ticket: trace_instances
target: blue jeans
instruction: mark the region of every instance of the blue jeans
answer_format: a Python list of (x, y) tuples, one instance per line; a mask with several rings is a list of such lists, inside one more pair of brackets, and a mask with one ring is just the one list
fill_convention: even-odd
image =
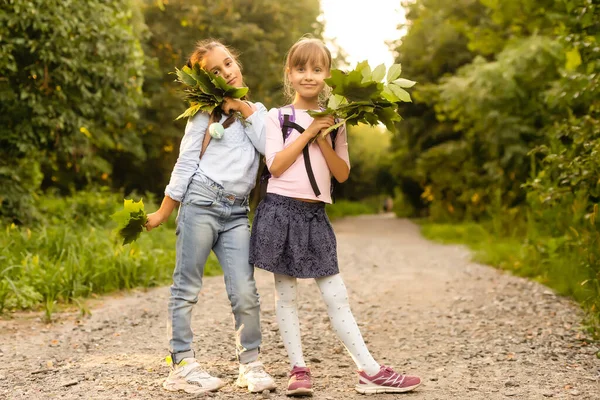
[[(174, 363), (178, 363), (184, 358), (195, 356), (192, 347), (193, 335), (191, 327), (192, 308), (198, 301), (198, 295), (202, 287), (204, 267), (211, 249), (215, 252), (223, 270), (226, 288), (233, 312), (235, 322), (237, 355), (241, 363), (254, 362), (258, 357), (261, 335), (259, 313), (260, 309), (259, 298), (254, 277), (254, 268), (249, 263), (249, 238), (248, 203), (247, 198), (240, 198), (225, 192), (219, 185), (201, 177), (196, 177), (190, 184), (181, 204), (177, 219), (176, 266), (173, 275), (173, 283), (170, 290), (168, 331), (170, 349)], [(210, 305), (202, 308), (209, 313)], [(207, 182), (198, 182), (198, 178)]]

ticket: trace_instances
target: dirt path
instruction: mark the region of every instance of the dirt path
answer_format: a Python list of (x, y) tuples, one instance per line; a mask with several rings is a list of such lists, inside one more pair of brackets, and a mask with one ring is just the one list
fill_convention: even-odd
[[(422, 239), (415, 224), (383, 215), (351, 218), (335, 223), (342, 273), (350, 292), (353, 310), (374, 357), (398, 370), (422, 375), (424, 383), (416, 392), (403, 395), (373, 395), (373, 399), (397, 398), (437, 400), (456, 399), (600, 399), (600, 360), (595, 357), (599, 345), (588, 342), (578, 328), (581, 314), (576, 306), (542, 286), (469, 261), (469, 252), (462, 247), (438, 245)], [(0, 321), (0, 399), (123, 399), (179, 399), (193, 396), (165, 393), (160, 385), (169, 370), (163, 360), (166, 353), (165, 325), (168, 288), (163, 288), (104, 298), (93, 306), (91, 317), (79, 320), (76, 314), (61, 313), (56, 324), (46, 326), (36, 314)], [(305, 354), (313, 371), (317, 399), (344, 399), (365, 398), (352, 390), (355, 380), (354, 365), (330, 329), (324, 306), (313, 281), (302, 281), (300, 298)], [(196, 355), (209, 370), (233, 382), (237, 374), (231, 314), (221, 277), (206, 278), (194, 319)], [(251, 394), (230, 385), (211, 397), (220, 399), (261, 398), (283, 399), (288, 365), (275, 320), (271, 276), (259, 270), (257, 278), (261, 295), (264, 342), (262, 359), (280, 384), (278, 391), (267, 396)]]

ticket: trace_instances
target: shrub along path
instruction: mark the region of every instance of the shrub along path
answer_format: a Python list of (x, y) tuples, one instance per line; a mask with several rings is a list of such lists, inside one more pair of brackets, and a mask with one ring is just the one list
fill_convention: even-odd
[[(370, 398), (477, 399), (600, 398), (600, 360), (595, 355), (599, 350), (598, 344), (589, 342), (579, 328), (582, 315), (577, 306), (540, 285), (469, 261), (469, 252), (463, 247), (434, 244), (422, 238), (413, 223), (386, 215), (345, 218), (334, 224), (338, 237), (340, 264), (351, 295), (352, 308), (375, 358), (399, 370), (421, 375), (425, 382), (416, 392), (400, 396), (376, 395)], [(168, 287), (107, 297), (91, 305), (92, 317), (79, 318), (76, 314), (58, 313), (54, 325), (44, 325), (37, 314), (15, 315), (13, 319), (0, 321), (0, 398), (114, 399), (118, 398), (169, 399), (192, 398), (165, 392), (159, 386), (169, 370), (163, 360), (166, 354), (165, 327)], [(330, 329), (324, 306), (313, 281), (303, 281), (299, 295), (306, 358), (313, 370), (317, 399), (364, 398), (353, 391), (355, 380), (354, 365)], [(194, 320), (196, 355), (208, 369), (232, 382), (237, 375), (231, 315), (221, 276), (206, 279)], [(271, 276), (259, 270), (257, 276), (262, 299), (264, 343), (262, 359), (280, 384), (278, 391), (269, 395), (250, 395), (230, 384), (211, 397), (226, 399), (270, 397), (283, 400), (288, 365), (275, 320)]]

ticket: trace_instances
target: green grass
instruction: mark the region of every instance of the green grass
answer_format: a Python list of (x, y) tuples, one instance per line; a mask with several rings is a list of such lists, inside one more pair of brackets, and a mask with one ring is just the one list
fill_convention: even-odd
[[(35, 227), (18, 227), (13, 225), (0, 227), (0, 313), (13, 310), (34, 309), (43, 309), (48, 320), (59, 304), (74, 303), (83, 310), (85, 306), (81, 300), (91, 295), (138, 287), (151, 287), (169, 283), (175, 263), (175, 244), (174, 217), (164, 226), (149, 232), (143, 232), (139, 240), (130, 245), (122, 246), (114, 230), (114, 225), (110, 219), (110, 214), (121, 206), (122, 199), (120, 195), (104, 194), (97, 196), (92, 194), (86, 198), (68, 199), (51, 198), (47, 199), (48, 220)], [(215, 275), (221, 273), (220, 266), (212, 253), (205, 270), (205, 275)], [(91, 211), (86, 217), (85, 208)]]
[(343, 217), (360, 215), (365, 214), (375, 214), (379, 211), (377, 201), (369, 201), (359, 202), (344, 200), (337, 200), (335, 203), (326, 205), (326, 211), (328, 216), (332, 221)]
[(492, 235), (481, 225), (473, 223), (449, 224), (444, 224), (425, 222), (420, 222), (422, 234), (427, 238), (442, 243), (454, 243), (467, 245), (474, 253), (473, 261), (482, 263), (505, 269), (511, 269), (518, 268), (518, 260), (521, 259), (519, 253), (521, 249), (521, 243), (518, 239), (512, 238), (499, 238)]

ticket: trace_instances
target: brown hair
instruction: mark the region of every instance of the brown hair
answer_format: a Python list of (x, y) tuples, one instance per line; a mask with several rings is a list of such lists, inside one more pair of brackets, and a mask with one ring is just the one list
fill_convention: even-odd
[[(203, 61), (207, 53), (217, 47), (221, 47), (228, 52), (233, 60), (242, 71), (242, 65), (238, 60), (239, 54), (237, 51), (225, 45), (218, 40), (211, 38), (207, 39), (201, 40), (196, 43), (194, 50), (190, 56), (188, 57), (187, 66), (191, 68), (194, 64), (198, 63), (202, 69), (203, 67)], [(221, 118), (222, 114), (216, 107), (210, 115), (209, 121), (209, 125), (213, 122), (218, 122)], [(232, 124), (235, 119), (235, 115), (231, 114), (223, 123), (224, 128), (226, 128)], [(243, 99), (248, 98), (245, 95)]]
[[(321, 40), (310, 37), (301, 37), (290, 49), (287, 53), (284, 70), (284, 92), (288, 100), (293, 100), (295, 92), (288, 78), (288, 73), (292, 68), (306, 65), (307, 62), (316, 63), (323, 65), (329, 73), (332, 66), (332, 59), (330, 51)], [(329, 87), (325, 85), (325, 88), (318, 98), (321, 104), (329, 94)]]
[(218, 40), (212, 38), (208, 38), (197, 42), (195, 46), (194, 50), (188, 58), (187, 65), (191, 68), (193, 64), (198, 63), (202, 68), (202, 62), (207, 53), (213, 49), (217, 47), (221, 47), (229, 53), (241, 70), (242, 66), (238, 59), (239, 54), (236, 50), (225, 45)]

